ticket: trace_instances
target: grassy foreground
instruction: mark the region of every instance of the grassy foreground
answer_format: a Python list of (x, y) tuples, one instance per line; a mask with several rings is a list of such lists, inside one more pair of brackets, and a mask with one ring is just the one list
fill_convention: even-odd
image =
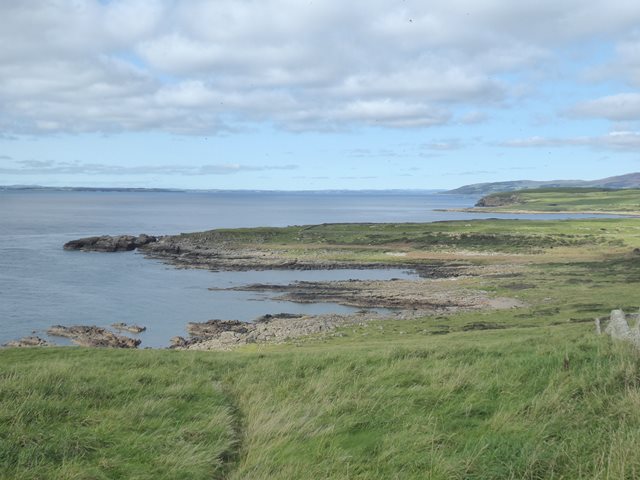
[[(208, 353), (202, 352), (43, 350), (2, 351), (0, 445), (1, 478), (154, 479), (194, 478), (275, 479), (311, 478), (414, 479), (489, 478), (636, 478), (640, 470), (640, 361), (632, 352), (593, 335), (588, 325), (572, 324), (559, 326), (458, 333), (442, 336), (408, 334), (321, 344), (310, 342), (298, 347), (273, 347), (261, 352)], [(564, 369), (564, 358), (569, 358), (569, 369)]]
[(619, 307), (635, 312), (640, 304), (640, 256), (632, 251), (640, 245), (640, 221), (632, 218), (562, 222), (458, 222), (424, 225), (344, 225), (208, 232), (199, 235), (212, 241), (239, 241), (296, 255), (377, 259), (390, 251), (407, 253), (402, 262), (427, 262), (439, 258), (483, 264), (512, 262), (520, 266), (516, 272), (464, 279), (471, 285), (502, 296), (514, 296), (530, 305), (519, 309), (378, 322), (346, 328), (332, 335), (300, 339), (281, 345), (255, 345), (235, 352), (124, 351), (71, 348), (0, 350), (0, 479), (137, 479), (214, 478), (247, 479), (634, 479), (640, 475), (640, 356), (629, 348), (593, 334), (593, 319)]
[(612, 213), (640, 215), (640, 189), (613, 190), (605, 189), (575, 188), (544, 188), (511, 192), (497, 193), (486, 196), (481, 200), (488, 205), (482, 211), (505, 212), (519, 211), (526, 212), (565, 212)]
[(192, 358), (173, 359), (163, 353), (69, 349), (2, 351), (0, 358), (0, 478), (13, 479), (49, 478), (54, 479), (210, 478), (225, 473), (228, 459), (232, 458), (237, 440), (234, 413), (227, 397), (208, 375), (203, 365)]

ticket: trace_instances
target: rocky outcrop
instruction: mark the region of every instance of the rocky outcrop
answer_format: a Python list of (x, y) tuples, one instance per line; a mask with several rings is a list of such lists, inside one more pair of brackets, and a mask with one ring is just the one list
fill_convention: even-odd
[(181, 337), (175, 337), (171, 339), (171, 348), (182, 348), (197, 350), (231, 350), (239, 346), (254, 343), (279, 343), (292, 339), (315, 334), (328, 332), (338, 327), (353, 324), (361, 324), (381, 317), (375, 313), (369, 314), (364, 312), (353, 315), (329, 315), (307, 316), (284, 314), (260, 317), (258, 322), (251, 323), (235, 321), (212, 320), (202, 323), (190, 323), (188, 328), (192, 336), (188, 340)]
[(52, 344), (41, 338), (36, 336), (28, 336), (17, 340), (13, 340), (3, 345), (3, 346), (8, 347), (32, 347), (51, 346)]
[(175, 336), (170, 339), (170, 344), (169, 348), (180, 348), (187, 347), (189, 343), (189, 341), (183, 337), (181, 336)]
[(209, 320), (209, 321), (202, 323), (191, 322), (187, 324), (187, 331), (192, 337), (209, 338), (217, 336), (224, 332), (229, 332), (248, 333), (248, 323), (235, 320)]
[(48, 329), (47, 333), (52, 336), (58, 336), (68, 338), (78, 345), (88, 347), (130, 348), (136, 348), (141, 342), (141, 340), (115, 334), (103, 328), (95, 326), (70, 326), (54, 325)]
[(124, 323), (113, 323), (115, 324), (111, 324), (111, 327), (117, 330), (122, 331), (126, 331), (137, 334), (146, 331), (146, 327), (137, 325), (131, 325)]
[(157, 237), (144, 234), (136, 236), (129, 235), (111, 236), (96, 236), (83, 238), (65, 243), (63, 248), (66, 250), (80, 250), (85, 251), (108, 252), (130, 251), (157, 241)]

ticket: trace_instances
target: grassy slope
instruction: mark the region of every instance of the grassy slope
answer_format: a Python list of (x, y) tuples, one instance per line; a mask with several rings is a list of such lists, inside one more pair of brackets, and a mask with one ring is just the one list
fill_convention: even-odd
[[(640, 466), (637, 449), (640, 444), (640, 363), (632, 353), (592, 334), (590, 326), (578, 323), (559, 326), (458, 333), (440, 337), (415, 333), (363, 336), (359, 330), (324, 344), (310, 341), (296, 347), (266, 348), (261, 352), (210, 353), (206, 352), (18, 351), (2, 352), (3, 371), (47, 372), (52, 361), (59, 373), (47, 382), (36, 376), (33, 382), (2, 381), (11, 396), (2, 399), (2, 460), (4, 478), (133, 478), (141, 479), (223, 478), (225, 457), (234, 460), (228, 479), (295, 478), (417, 478), (635, 478)], [(155, 392), (143, 402), (134, 394), (127, 408), (113, 407), (123, 399), (123, 389), (134, 383), (127, 364), (157, 363), (164, 360), (163, 375), (179, 377), (177, 389), (222, 385), (229, 393), (229, 405), (223, 408), (215, 395), (211, 403), (179, 400), (180, 407), (153, 407), (153, 403), (170, 403), (156, 380), (147, 380), (147, 388)], [(232, 404), (242, 441), (229, 453)], [(87, 360), (101, 363), (104, 370), (97, 379)], [(571, 360), (568, 371), (563, 368), (565, 354)], [(84, 392), (102, 390), (99, 397)], [(59, 377), (64, 368), (75, 371)]]
[[(605, 240), (574, 242), (571, 247), (537, 244), (533, 255), (529, 246), (501, 238), (495, 242), (510, 254), (477, 258), (485, 263), (516, 257), (527, 266), (515, 276), (470, 279), (479, 287), (500, 295), (517, 296), (531, 305), (523, 309), (379, 323), (345, 329), (328, 337), (309, 338), (278, 346), (257, 346), (232, 353), (58, 349), (0, 350), (0, 465), (0, 478), (335, 478), (469, 478), (636, 478), (640, 472), (640, 360), (636, 353), (593, 334), (592, 319), (618, 307), (635, 310), (640, 304), (640, 257), (630, 251), (640, 244), (640, 220), (615, 220), (564, 222), (457, 222), (424, 226), (325, 226), (302, 229), (252, 229), (202, 234), (227, 239), (241, 236), (244, 242), (305, 252), (306, 234), (330, 256), (345, 246), (367, 248), (373, 258), (392, 246), (432, 255), (443, 246), (413, 241), (426, 232), (447, 235), (465, 231), (477, 234), (538, 236), (571, 239), (594, 236)], [(462, 247), (486, 251), (487, 239), (481, 235)], [(464, 330), (478, 321), (493, 325), (493, 330)], [(398, 229), (408, 232), (410, 242), (395, 242)], [(371, 235), (387, 235), (390, 243), (373, 244)]]
[(558, 189), (547, 189), (527, 190), (515, 192), (498, 193), (488, 196), (495, 198), (512, 197), (518, 199), (511, 204), (498, 207), (488, 207), (489, 211), (510, 211), (514, 210), (536, 212), (556, 212), (560, 211), (573, 212), (602, 212), (640, 214), (640, 189), (616, 190), (585, 189), (556, 188)]

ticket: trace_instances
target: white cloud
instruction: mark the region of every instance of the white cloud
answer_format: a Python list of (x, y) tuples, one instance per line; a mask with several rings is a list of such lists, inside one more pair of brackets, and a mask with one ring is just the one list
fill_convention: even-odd
[(488, 116), (486, 113), (478, 111), (473, 111), (462, 115), (459, 119), (459, 122), (465, 125), (473, 125), (482, 123), (488, 120)]
[(622, 93), (603, 97), (576, 105), (570, 112), (573, 116), (578, 116), (604, 118), (614, 121), (631, 121), (640, 120), (640, 93)]
[(595, 136), (587, 136), (560, 138), (541, 137), (537, 136), (527, 138), (507, 140), (498, 144), (498, 146), (518, 148), (546, 148), (555, 147), (584, 146), (597, 149), (614, 150), (636, 152), (640, 149), (640, 132), (634, 131), (614, 131), (605, 135)]
[(537, 136), (522, 138), (507, 140), (498, 144), (499, 146), (519, 148), (528, 148), (556, 146), (560, 146), (565, 145), (563, 141), (556, 139), (548, 138)]
[(449, 139), (445, 139), (437, 140), (427, 143), (423, 147), (429, 150), (440, 151), (445, 151), (458, 150), (464, 147), (465, 143), (460, 139), (454, 138)]
[[(466, 0), (403, 1), (373, 0), (299, 2), (295, 0), (186, 0), (178, 2), (167, 0), (26, 0), (0, 3), (0, 130), (7, 133), (157, 130), (188, 134), (208, 133), (261, 121), (295, 129), (336, 129), (359, 125), (378, 125), (396, 128), (437, 126), (453, 121), (452, 111), (477, 112), (491, 106), (500, 106), (527, 89), (517, 75), (540, 67), (555, 57), (554, 49), (597, 36), (619, 41), (618, 54), (630, 64), (640, 65), (636, 38), (630, 33), (640, 21), (640, 9), (631, 1), (542, 0), (526, 4), (504, 0), (485, 2)], [(482, 113), (469, 113), (458, 120), (465, 125), (484, 121)]]
[(151, 174), (164, 175), (195, 175), (199, 176), (206, 175), (227, 175), (245, 172), (251, 172), (275, 170), (294, 170), (299, 167), (293, 164), (277, 165), (249, 165), (233, 163), (221, 164), (187, 165), (183, 164), (167, 165), (153, 165), (131, 166), (97, 163), (73, 162), (59, 162), (48, 160), (22, 160), (13, 162), (8, 166), (0, 166), (0, 173), (15, 175), (105, 175), (147, 175)]

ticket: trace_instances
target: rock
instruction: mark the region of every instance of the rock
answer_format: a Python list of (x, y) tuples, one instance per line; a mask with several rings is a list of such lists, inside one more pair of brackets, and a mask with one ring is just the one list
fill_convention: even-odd
[(195, 337), (186, 341), (182, 348), (198, 350), (216, 350), (227, 351), (242, 345), (253, 343), (279, 343), (292, 339), (309, 335), (328, 332), (340, 326), (357, 324), (363, 325), (370, 320), (382, 318), (377, 314), (364, 316), (359, 314), (349, 315), (337, 315), (331, 314), (315, 316), (302, 316), (286, 314), (273, 315), (260, 317), (268, 319), (257, 323), (212, 321), (201, 324), (191, 324), (191, 331), (201, 334), (212, 333), (212, 325), (217, 325), (217, 332), (207, 336)]
[(129, 235), (111, 236), (97, 236), (82, 238), (77, 240), (73, 240), (63, 245), (64, 250), (77, 250), (88, 251), (107, 252), (130, 251), (135, 249), (157, 241), (156, 237), (143, 234), (136, 236)]
[(121, 330), (127, 331), (133, 333), (140, 333), (146, 331), (146, 327), (142, 326), (134, 325), (129, 325), (125, 323), (115, 323), (110, 326), (117, 330)]
[(222, 332), (230, 332), (247, 333), (252, 326), (251, 324), (235, 320), (209, 320), (209, 321), (202, 323), (191, 322), (187, 324), (187, 332), (193, 337), (204, 338), (202, 339), (218, 337)]
[(276, 319), (287, 319), (300, 318), (304, 315), (299, 314), (281, 313), (276, 314), (266, 314), (256, 318), (253, 323), (260, 323), (269, 322)]
[(3, 345), (6, 347), (30, 347), (51, 346), (52, 344), (41, 338), (36, 336), (27, 336), (29, 337), (24, 337), (18, 340), (13, 340)]
[(137, 348), (140, 344), (142, 340), (115, 334), (103, 328), (95, 326), (70, 326), (54, 325), (48, 329), (47, 334), (54, 336), (69, 338), (76, 344), (87, 347), (133, 348)]
[(185, 347), (188, 345), (188, 341), (184, 338), (180, 336), (175, 336), (170, 339), (171, 344), (169, 348), (172, 348)]

